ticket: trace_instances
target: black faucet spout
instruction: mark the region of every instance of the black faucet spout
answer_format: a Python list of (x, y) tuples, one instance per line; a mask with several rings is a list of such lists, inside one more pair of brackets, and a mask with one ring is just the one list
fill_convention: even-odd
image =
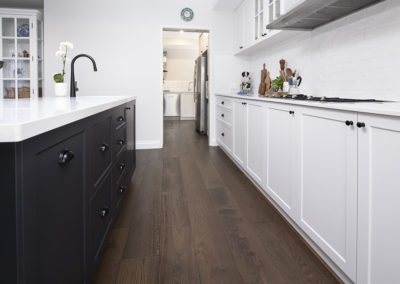
[(71, 72), (70, 91), (70, 97), (76, 97), (76, 92), (79, 90), (77, 86), (77, 82), (75, 80), (75, 72), (74, 70), (75, 62), (78, 58), (83, 57), (87, 57), (92, 62), (94, 71), (97, 72), (97, 66), (95, 61), (90, 55), (84, 54), (79, 54), (72, 59), (71, 64)]

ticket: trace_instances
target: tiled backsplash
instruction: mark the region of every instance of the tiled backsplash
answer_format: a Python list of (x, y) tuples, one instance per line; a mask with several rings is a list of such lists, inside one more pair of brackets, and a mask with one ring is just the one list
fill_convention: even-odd
[(165, 82), (164, 80), (163, 88), (164, 92), (166, 90), (173, 92), (184, 92), (193, 91), (193, 81), (178, 81), (166, 80)]
[(400, 79), (400, 16), (400, 0), (388, 0), (379, 4), (310, 32), (304, 32), (296, 38), (269, 48), (264, 51), (254, 55), (250, 59), (250, 69), (252, 73), (254, 91), (257, 92), (259, 81), (259, 76), (263, 63), (267, 63), (267, 69), (270, 69), (272, 79), (278, 76), (279, 66), (279, 59), (284, 58), (288, 63), (288, 67), (299, 70), (304, 82), (300, 88), (303, 93), (318, 96), (335, 96), (359, 98), (375, 98), (400, 101), (400, 89), (397, 83)]

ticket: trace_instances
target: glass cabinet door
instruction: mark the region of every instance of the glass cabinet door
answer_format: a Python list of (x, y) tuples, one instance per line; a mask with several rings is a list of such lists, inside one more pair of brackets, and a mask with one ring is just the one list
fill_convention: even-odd
[(43, 28), (43, 22), (38, 20), (37, 23), (37, 70), (38, 90), (38, 97), (42, 97), (43, 95), (43, 88), (44, 84), (43, 73), (43, 63), (44, 65), (43, 56)]

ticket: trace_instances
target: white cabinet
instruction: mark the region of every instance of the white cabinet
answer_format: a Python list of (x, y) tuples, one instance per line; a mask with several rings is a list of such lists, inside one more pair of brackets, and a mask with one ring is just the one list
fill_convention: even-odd
[(289, 105), (277, 104), (269, 104), (267, 108), (267, 116), (266, 121), (267, 125), (266, 158), (267, 162), (266, 169), (266, 179), (265, 190), (287, 214), (293, 218), (296, 216), (296, 211), (295, 174), (296, 155), (295, 151), (296, 139), (295, 124), (294, 107)]
[(294, 143), (298, 146), (295, 152), (300, 153), (300, 163), (296, 164), (296, 192), (300, 195), (297, 201), (300, 207), (298, 224), (313, 240), (352, 280), (356, 280), (356, 253), (357, 221), (357, 127), (355, 126), (357, 119), (357, 113), (303, 107), (299, 107), (296, 113), (298, 124), (296, 128), (299, 132), (299, 139)]
[(240, 50), (244, 48), (244, 35), (245, 29), (244, 29), (245, 11), (245, 4), (246, 3), (242, 2), (235, 12), (235, 46), (236, 44), (235, 50), (239, 51)]
[(204, 32), (200, 34), (199, 39), (199, 53), (200, 55), (204, 53), (204, 52), (208, 50), (209, 42), (209, 34), (210, 33)]
[(400, 118), (366, 115), (359, 115), (358, 121), (366, 125), (358, 130), (359, 145), (358, 200), (359, 207), (358, 216), (358, 256), (357, 283), (370, 284), (392, 284), (399, 283), (398, 271), (400, 267), (400, 231), (399, 227), (400, 221)]
[(0, 57), (3, 62), (3, 67), (0, 71), (0, 88), (2, 93), (0, 98), (9, 99), (16, 99), (42, 97), (43, 75), (43, 32), (42, 17), (40, 12), (33, 10), (5, 9), (0, 9)]
[(244, 168), (245, 167), (246, 149), (246, 124), (245, 120), (246, 116), (246, 102), (239, 100), (234, 100), (233, 105), (234, 105), (233, 126), (233, 155), (238, 164)]
[(196, 106), (194, 100), (194, 93), (181, 93), (180, 96), (180, 114), (181, 120), (191, 120), (195, 119), (196, 113)]

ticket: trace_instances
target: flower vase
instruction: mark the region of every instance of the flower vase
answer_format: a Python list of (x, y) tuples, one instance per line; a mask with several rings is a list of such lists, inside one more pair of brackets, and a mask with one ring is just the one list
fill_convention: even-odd
[(67, 83), (55, 83), (55, 96), (58, 97), (66, 97), (67, 95)]

